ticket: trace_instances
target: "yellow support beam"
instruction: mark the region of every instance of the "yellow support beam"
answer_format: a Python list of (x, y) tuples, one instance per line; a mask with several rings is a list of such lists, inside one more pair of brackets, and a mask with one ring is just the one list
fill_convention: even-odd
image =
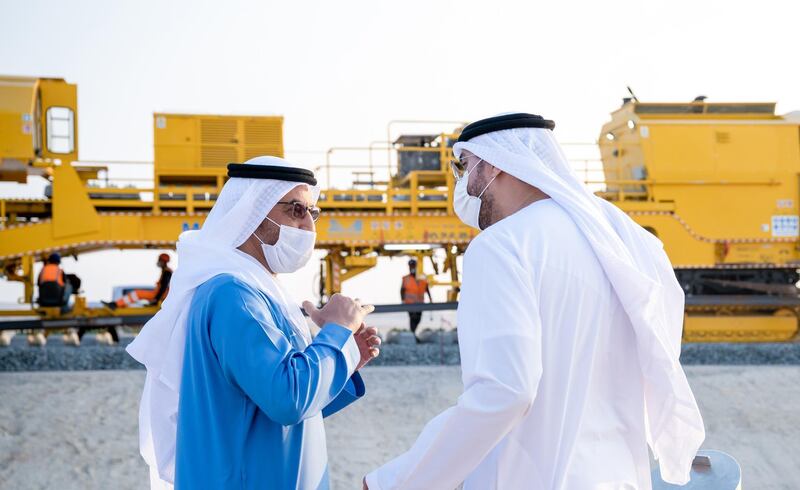
[(687, 315), (685, 318), (683, 338), (683, 342), (779, 342), (791, 340), (795, 337), (798, 331), (798, 320), (796, 316), (739, 314), (726, 316), (701, 316)]
[(72, 165), (68, 163), (63, 163), (53, 168), (52, 236), (57, 239), (95, 233), (99, 228), (99, 221), (96, 210), (89, 197), (85, 185)]
[(448, 244), (466, 244), (477, 235), (477, 231), (463, 224), (456, 216), (443, 213), (429, 213), (421, 212), (415, 215), (403, 214), (327, 212), (321, 216), (317, 226), (317, 248), (327, 248), (338, 246), (380, 246), (384, 244), (420, 243), (441, 245)]

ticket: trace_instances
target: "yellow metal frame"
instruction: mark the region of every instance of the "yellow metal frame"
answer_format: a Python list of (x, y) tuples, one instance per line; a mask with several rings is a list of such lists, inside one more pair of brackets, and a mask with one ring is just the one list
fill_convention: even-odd
[[(659, 234), (675, 267), (793, 267), (800, 264), (800, 246), (796, 237), (774, 237), (762, 227), (767, 216), (797, 216), (800, 197), (800, 146), (797, 123), (772, 115), (710, 114), (707, 105), (695, 104), (699, 111), (680, 115), (638, 115), (633, 101), (614, 113), (601, 134), (615, 132), (615, 140), (599, 140), (606, 180), (588, 182), (606, 187), (599, 194), (619, 206), (643, 226)], [(33, 262), (54, 251), (72, 255), (103, 249), (172, 248), (180, 231), (200, 227), (225, 181), (224, 166), (203, 165), (196, 147), (205, 144), (197, 126), (203, 120), (233, 121), (240, 135), (244, 124), (258, 118), (155, 114), (154, 131), (161, 131), (159, 117), (165, 117), (173, 135), (157, 141), (152, 188), (92, 187), (103, 166), (89, 167), (71, 163), (77, 159), (77, 132), (73, 160), (36, 155), (32, 148), (11, 151), (13, 140), (0, 135), (0, 157), (25, 158), (26, 172), (41, 172), (53, 179), (52, 199), (0, 199), (0, 263), (6, 278), (25, 283), (25, 302), (33, 302)], [(457, 258), (476, 233), (455, 217), (451, 202), (454, 180), (448, 165), (454, 154), (448, 144), (458, 133), (440, 133), (435, 147), (398, 146), (376, 142), (389, 152), (387, 181), (375, 182), (374, 145), (355, 149), (370, 152), (370, 165), (353, 173), (370, 177), (360, 184), (368, 188), (333, 189), (330, 185), (322, 191), (318, 205), (325, 211), (317, 224), (317, 246), (328, 251), (322, 268), (326, 295), (341, 291), (342, 282), (376, 266), (378, 256), (404, 254), (431, 258), (430, 252), (384, 250), (384, 244), (429, 244), (447, 251), (441, 273), (434, 263), (434, 274), (427, 274), (430, 285), (448, 287), (448, 301), (457, 299), (459, 284)], [(732, 317), (693, 312), (687, 316), (685, 340), (786, 340), (797, 332), (796, 315), (766, 315), (762, 312), (740, 312)], [(391, 163), (391, 151), (438, 152), (440, 164), (439, 170), (415, 171), (398, 177)], [(77, 121), (77, 99), (69, 99), (76, 87), (59, 80), (35, 80), (22, 85), (38, 87), (42, 103), (72, 104)], [(746, 163), (764, 147), (772, 148), (770, 172), (754, 172)], [(70, 316), (109, 315), (106, 309), (88, 309), (80, 301)], [(730, 166), (708, 166), (714, 151), (722, 151)], [(19, 167), (10, 166), (2, 178), (18, 181)], [(241, 153), (246, 143), (238, 140), (220, 144)], [(36, 101), (35, 92), (24, 92), (26, 108)], [(56, 311), (35, 309), (41, 317), (62, 316)], [(142, 314), (143, 309), (120, 310), (113, 315)], [(326, 159), (327, 180), (332, 173), (331, 150)], [(647, 175), (633, 176), (637, 165), (647, 169)], [(279, 117), (260, 122), (283, 125)], [(8, 121), (0, 106), (0, 127)], [(437, 279), (438, 274), (450, 274), (446, 280)], [(175, 143), (187, 137), (186, 145)]]
[[(793, 267), (800, 262), (800, 241), (797, 236), (777, 236), (772, 222), (781, 217), (796, 218), (800, 212), (800, 146), (798, 121), (774, 115), (774, 103), (733, 103), (647, 104), (631, 101), (612, 114), (612, 118), (602, 129), (599, 142), (605, 177), (601, 183), (607, 187), (601, 195), (629, 213), (638, 222), (659, 236), (676, 268), (740, 267), (761, 264), (767, 267)], [(642, 112), (637, 108), (658, 106), (659, 113)], [(687, 111), (680, 113), (662, 113), (674, 109)]]
[(714, 315), (701, 316), (697, 315), (685, 315), (683, 341), (688, 342), (778, 342), (791, 341), (798, 333), (798, 318), (794, 315), (788, 316), (766, 315), (732, 315), (728, 316)]

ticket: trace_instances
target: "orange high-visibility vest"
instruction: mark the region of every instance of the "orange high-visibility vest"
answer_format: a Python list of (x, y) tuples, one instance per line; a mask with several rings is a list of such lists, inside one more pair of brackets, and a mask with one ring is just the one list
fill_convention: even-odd
[(40, 273), (38, 281), (39, 284), (50, 282), (55, 282), (61, 287), (65, 286), (63, 273), (58, 264), (46, 264)]
[(418, 279), (410, 274), (403, 277), (404, 296), (403, 301), (405, 304), (418, 303), (424, 302), (424, 295), (428, 287), (427, 281), (424, 279)]

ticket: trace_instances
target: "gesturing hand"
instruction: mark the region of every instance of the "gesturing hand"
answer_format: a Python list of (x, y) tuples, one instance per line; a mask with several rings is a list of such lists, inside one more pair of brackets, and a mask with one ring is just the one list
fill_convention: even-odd
[(380, 352), (379, 347), (381, 343), (381, 339), (377, 335), (377, 330), (373, 327), (367, 327), (363, 322), (360, 329), (354, 333), (354, 337), (359, 349), (360, 355), (360, 360), (356, 370), (359, 370), (370, 361), (379, 356)]
[(316, 325), (321, 327), (328, 323), (334, 323), (345, 327), (354, 332), (359, 330), (365, 316), (374, 310), (374, 305), (361, 305), (359, 301), (337, 293), (332, 296), (327, 304), (325, 304), (320, 310), (309, 301), (304, 301), (303, 307), (309, 316)]

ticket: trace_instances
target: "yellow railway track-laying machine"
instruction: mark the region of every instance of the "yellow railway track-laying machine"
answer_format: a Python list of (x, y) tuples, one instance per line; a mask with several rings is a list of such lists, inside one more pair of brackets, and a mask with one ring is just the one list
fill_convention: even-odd
[[(701, 99), (686, 104), (646, 103), (627, 98), (602, 129), (599, 139), (603, 178), (591, 179), (587, 170), (586, 182), (663, 241), (687, 296), (685, 341), (786, 341), (797, 336), (800, 301), (798, 297), (800, 166), (800, 114), (775, 115), (775, 103), (708, 103)], [(225, 181), (225, 164), (262, 154), (283, 156), (282, 117), (154, 114), (154, 157), (151, 187), (115, 186), (99, 178), (110, 165), (83, 165), (78, 158), (77, 117), (77, 87), (60, 79), (0, 77), (0, 180), (25, 184), (29, 175), (39, 175), (51, 181), (45, 196), (33, 199), (0, 199), (0, 269), (6, 279), (25, 283), (24, 301), (30, 309), (0, 311), (0, 317), (32, 315), (57, 325), (130, 316), (144, 318), (153, 308), (108, 309), (88, 307), (80, 296), (72, 313), (62, 314), (56, 309), (35, 306), (33, 264), (53, 251), (73, 255), (111, 248), (124, 249), (171, 248), (182, 230), (200, 227)], [(454, 183), (448, 165), (459, 127), (449, 133), (400, 136), (388, 143), (390, 162), (386, 180), (378, 181), (373, 166), (356, 172), (345, 190), (330, 186), (331, 166), (323, 168), (329, 184), (321, 192), (317, 247), (327, 251), (321, 267), (321, 291), (323, 298), (340, 290), (342, 282), (377, 265), (377, 257), (413, 253), (433, 264), (432, 284), (449, 287), (448, 300), (456, 301), (458, 288), (457, 259), (475, 234), (453, 214), (451, 198)], [(437, 264), (430, 250), (406, 250), (419, 243), (443, 251)]]

